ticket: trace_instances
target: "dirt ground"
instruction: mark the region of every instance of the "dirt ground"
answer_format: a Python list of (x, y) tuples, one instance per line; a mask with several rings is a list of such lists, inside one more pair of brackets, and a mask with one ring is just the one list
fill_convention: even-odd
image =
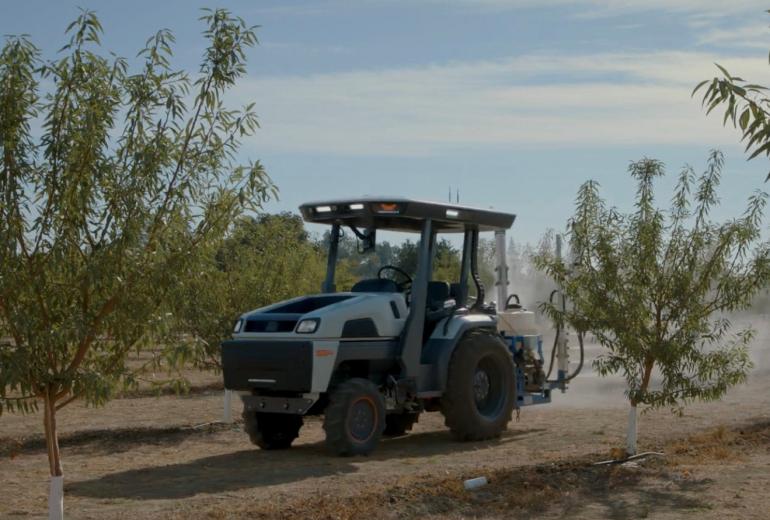
[[(65, 508), (68, 518), (317, 518), (555, 518), (770, 519), (770, 373), (761, 365), (746, 385), (733, 389), (721, 402), (688, 406), (682, 418), (660, 410), (640, 417), (640, 450), (663, 451), (664, 457), (653, 457), (632, 465), (592, 466), (593, 462), (607, 459), (611, 448), (622, 445), (627, 412), (619, 379), (597, 379), (587, 367), (565, 395), (556, 394), (552, 404), (525, 408), (499, 441), (459, 444), (450, 438), (439, 413), (424, 414), (410, 435), (385, 441), (370, 457), (336, 458), (324, 452), (321, 422), (309, 418), (294, 448), (281, 452), (261, 451), (250, 444), (240, 424), (216, 424), (222, 415), (222, 393), (209, 387), (218, 378), (204, 375), (195, 382), (203, 389), (186, 396), (145, 396), (119, 399), (96, 411), (74, 403), (59, 414), (65, 482)], [(41, 416), (0, 416), (0, 518), (39, 518), (45, 514), (48, 477)], [(484, 475), (491, 484), (471, 493), (462, 489), (463, 479)], [(758, 336), (755, 357), (767, 358), (769, 335)], [(596, 354), (595, 347), (589, 347), (587, 363)], [(239, 402), (232, 403), (235, 417), (239, 417)]]

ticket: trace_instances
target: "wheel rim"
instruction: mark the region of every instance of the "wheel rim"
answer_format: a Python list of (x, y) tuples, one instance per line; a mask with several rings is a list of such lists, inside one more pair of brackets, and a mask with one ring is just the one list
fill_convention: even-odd
[(473, 381), (473, 389), (474, 399), (477, 411), (483, 416), (489, 418), (495, 418), (500, 412), (504, 406), (507, 390), (503, 388), (503, 373), (501, 368), (496, 364), (494, 360), (487, 357), (480, 360), (475, 371)]
[(377, 410), (374, 401), (368, 397), (361, 397), (351, 404), (350, 411), (348, 417), (348, 430), (352, 439), (356, 442), (363, 443), (369, 440), (374, 434), (377, 421)]
[(479, 367), (475, 372), (473, 385), (475, 398), (477, 406), (483, 404), (486, 400), (489, 394), (490, 388), (490, 383), (489, 376), (486, 371)]

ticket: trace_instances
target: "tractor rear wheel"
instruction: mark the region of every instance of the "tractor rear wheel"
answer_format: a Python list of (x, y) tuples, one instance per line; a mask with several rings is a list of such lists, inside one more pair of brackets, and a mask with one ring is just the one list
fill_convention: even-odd
[(384, 400), (377, 386), (369, 380), (360, 378), (354, 378), (340, 384), (330, 395), (330, 402), (326, 409), (323, 426), (326, 434), (326, 444), (328, 449), (336, 454), (345, 456), (358, 455), (366, 455), (373, 451), (380, 441), (385, 425), (385, 411)]
[(452, 355), (448, 369), (446, 390), (441, 399), (441, 408), (447, 426), (456, 438), (465, 441), (482, 440), (498, 437), (506, 428), (516, 401), (514, 366), (511, 354), (500, 338), (491, 333), (475, 332), (463, 337)]
[(383, 435), (387, 437), (393, 437), (405, 435), (407, 431), (410, 431), (415, 423), (418, 422), (419, 413), (409, 412), (404, 412), (402, 413), (398, 413), (388, 414), (386, 417), (386, 423)]
[(285, 449), (289, 448), (294, 440), (298, 437), (299, 431), (303, 424), (303, 416), (289, 414), (256, 412), (245, 408), (242, 415), (244, 422), (244, 427), (249, 436), (252, 443), (263, 449), (270, 450)]

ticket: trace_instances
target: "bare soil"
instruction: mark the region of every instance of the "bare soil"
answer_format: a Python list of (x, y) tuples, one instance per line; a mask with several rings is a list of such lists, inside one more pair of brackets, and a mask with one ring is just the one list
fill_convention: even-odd
[[(68, 518), (303, 518), (326, 519), (367, 518), (554, 518), (768, 519), (770, 510), (770, 373), (761, 370), (719, 402), (689, 406), (681, 418), (666, 411), (651, 412), (640, 417), (640, 449), (666, 453), (631, 465), (592, 466), (593, 462), (608, 459), (612, 448), (622, 445), (627, 414), (620, 380), (598, 380), (587, 367), (566, 395), (555, 395), (553, 404), (524, 408), (500, 440), (477, 443), (457, 443), (449, 436), (438, 413), (424, 414), (410, 435), (385, 441), (370, 457), (338, 458), (325, 453), (320, 420), (308, 419), (295, 446), (287, 451), (262, 451), (251, 445), (240, 424), (217, 424), (222, 415), (222, 392), (213, 389), (218, 377), (204, 374), (196, 383), (200, 389), (186, 396), (171, 395), (124, 397), (96, 410), (75, 403), (58, 414), (65, 476), (65, 507)], [(45, 514), (48, 476), (41, 415), (0, 417), (0, 518), (40, 518)], [(484, 475), (491, 484), (471, 493), (462, 489), (463, 479)], [(758, 348), (767, 349), (767, 337), (762, 335)], [(234, 399), (234, 415), (238, 417), (240, 404)]]

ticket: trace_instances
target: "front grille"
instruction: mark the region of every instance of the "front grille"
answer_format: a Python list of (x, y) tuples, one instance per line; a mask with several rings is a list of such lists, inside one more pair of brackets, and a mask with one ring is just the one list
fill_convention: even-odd
[(246, 321), (243, 332), (264, 333), (281, 333), (292, 332), (295, 328), (298, 320), (276, 320), (262, 319), (258, 320), (254, 319), (250, 319)]
[(227, 340), (221, 345), (222, 365), (225, 388), (236, 390), (249, 390), (258, 389), (273, 392), (291, 392), (300, 393), (310, 391), (312, 380), (312, 343), (308, 341), (279, 341), (264, 339)]

